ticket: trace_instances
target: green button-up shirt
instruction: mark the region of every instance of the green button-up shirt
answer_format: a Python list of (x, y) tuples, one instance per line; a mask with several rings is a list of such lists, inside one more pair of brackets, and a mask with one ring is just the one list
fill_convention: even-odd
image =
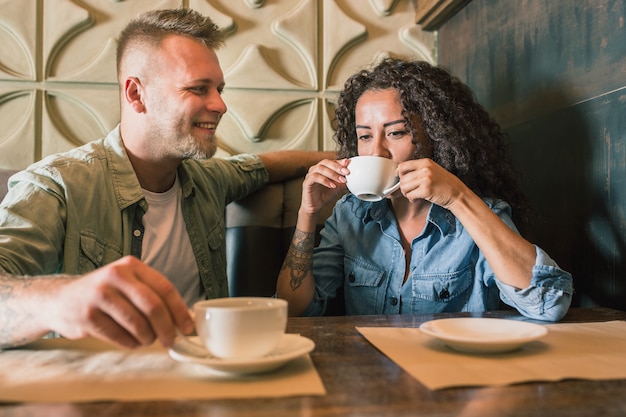
[[(0, 206), (0, 270), (17, 275), (35, 275), (61, 273), (72, 274), (83, 274), (130, 254), (133, 240), (133, 220), (138, 207), (145, 211), (149, 209), (134, 171), (121, 140), (118, 126), (104, 138), (64, 153), (48, 157), (13, 176), (9, 182), (9, 192)], [(177, 170), (182, 188), (182, 212), (197, 263), (200, 277), (207, 298), (228, 296), (225, 239), (225, 205), (243, 197), (267, 183), (268, 174), (260, 158), (253, 155), (240, 155), (229, 158), (214, 158), (204, 161), (185, 160)]]

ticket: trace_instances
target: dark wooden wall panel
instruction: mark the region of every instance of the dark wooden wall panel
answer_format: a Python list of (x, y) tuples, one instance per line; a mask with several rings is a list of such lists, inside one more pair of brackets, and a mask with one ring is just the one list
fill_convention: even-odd
[(603, 305), (626, 310), (626, 86), (626, 1), (593, 0), (473, 0), (439, 29), (439, 63), (470, 85), (479, 99), (511, 135), (515, 162), (524, 175), (523, 185), (537, 213), (527, 237), (543, 247), (566, 269), (574, 274), (576, 289), (575, 305)]
[(512, 149), (516, 163), (524, 173), (524, 187), (536, 210), (535, 219), (528, 237), (542, 246), (566, 269), (574, 274), (577, 292), (576, 299), (578, 305), (597, 304), (626, 309), (626, 245), (626, 170), (624, 164), (626, 160), (626, 121), (624, 103), (624, 91), (620, 90), (582, 103), (557, 110), (508, 129), (512, 139)]
[(532, 117), (537, 113), (575, 103), (618, 89), (625, 85), (626, 71), (626, 29), (625, 25), (626, 1), (592, 0), (474, 0), (439, 29), (439, 62), (472, 86), (480, 100), (503, 125), (510, 125)]

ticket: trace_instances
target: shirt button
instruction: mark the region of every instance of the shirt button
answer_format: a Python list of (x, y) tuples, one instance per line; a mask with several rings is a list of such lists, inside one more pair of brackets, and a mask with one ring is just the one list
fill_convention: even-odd
[(135, 237), (137, 237), (141, 236), (141, 231), (136, 229), (133, 233)]
[(450, 294), (447, 288), (443, 288), (440, 292), (439, 294), (439, 298), (444, 299), (445, 299), (449, 298)]
[(348, 279), (348, 280), (350, 283), (354, 283), (355, 281), (355, 277), (354, 273), (350, 273)]
[(396, 297), (392, 297), (394, 298), (391, 298), (390, 303), (392, 306), (396, 306), (398, 303), (398, 299)]

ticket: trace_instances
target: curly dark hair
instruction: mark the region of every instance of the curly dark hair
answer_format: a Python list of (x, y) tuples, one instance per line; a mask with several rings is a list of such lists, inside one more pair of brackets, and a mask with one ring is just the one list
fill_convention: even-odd
[(339, 147), (338, 158), (347, 158), (357, 155), (357, 141), (355, 121), (355, 107), (360, 95), (369, 90), (394, 89), (398, 91), (403, 109), (403, 116), (417, 146), (415, 158), (421, 157), (421, 151), (417, 142), (419, 126), (414, 126), (412, 121), (417, 116), (426, 137), (432, 149), (432, 159), (460, 179), (479, 196), (502, 199), (510, 205), (518, 228), (527, 222), (529, 205), (516, 180), (517, 172), (513, 169), (508, 151), (508, 138), (499, 125), (477, 101), (469, 87), (443, 69), (425, 62), (398, 58), (386, 58), (370, 68), (362, 69), (347, 80), (339, 96), (335, 114), (336, 124), (335, 139)]

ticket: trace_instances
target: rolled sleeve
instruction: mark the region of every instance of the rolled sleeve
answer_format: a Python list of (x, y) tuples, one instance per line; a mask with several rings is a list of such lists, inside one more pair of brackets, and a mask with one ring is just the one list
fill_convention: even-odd
[(549, 321), (557, 321), (563, 319), (571, 304), (574, 289), (572, 276), (569, 272), (563, 271), (540, 247), (536, 246), (536, 262), (532, 270), (532, 277), (530, 286), (521, 290), (503, 283), (498, 283), (501, 293), (501, 299), (506, 303), (515, 307), (526, 316), (533, 319)]

